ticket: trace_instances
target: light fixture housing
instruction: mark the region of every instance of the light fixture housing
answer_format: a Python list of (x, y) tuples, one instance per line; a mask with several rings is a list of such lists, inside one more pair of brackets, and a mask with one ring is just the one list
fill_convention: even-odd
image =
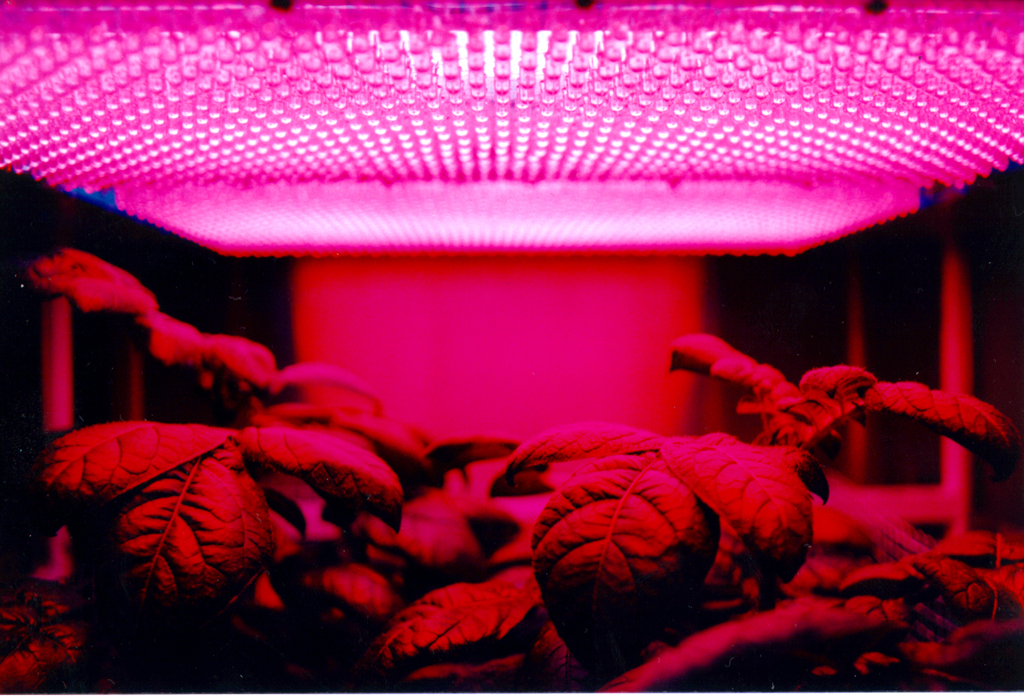
[(0, 14), (0, 164), (59, 187), (110, 196), (118, 209), (219, 251), (240, 254), (426, 251), (610, 251), (793, 252), (918, 209), (923, 193), (937, 186), (961, 186), (1024, 157), (1024, 4), (1002, 0), (870, 3), (828, 0), (799, 4), (598, 1), (589, 7), (561, 0), (484, 0), (300, 2), (283, 11), (264, 3), (118, 3), (14, 0)]

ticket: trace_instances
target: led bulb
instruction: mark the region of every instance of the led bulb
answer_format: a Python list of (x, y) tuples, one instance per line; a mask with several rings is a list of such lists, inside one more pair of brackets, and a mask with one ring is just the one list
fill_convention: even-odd
[(113, 191), (119, 209), (223, 251), (268, 253), (437, 249), (648, 249), (792, 251), (916, 209), (921, 188), (960, 184), (1024, 158), (1024, 7), (995, 0), (943, 4), (940, 12), (924, 1), (902, 3), (877, 16), (863, 12), (861, 4), (830, 0), (809, 7), (705, 6), (661, 8), (610, 2), (581, 11), (568, 1), (506, 6), (475, 0), (408, 7), (398, 3), (299, 4), (287, 13), (264, 7), (113, 5), (51, 2), (19, 2), (0, 16), (0, 164), (70, 190)]

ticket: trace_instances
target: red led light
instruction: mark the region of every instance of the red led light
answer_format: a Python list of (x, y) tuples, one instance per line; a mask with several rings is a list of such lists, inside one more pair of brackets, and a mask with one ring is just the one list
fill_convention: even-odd
[(286, 13), (263, 5), (88, 6), (77, 3), (23, 2), (5, 8), (0, 26), (0, 164), (66, 188), (113, 191), (119, 208), (219, 250), (241, 253), (477, 249), (694, 249), (716, 251), (792, 251), (916, 209), (921, 187), (962, 184), (1024, 158), (1024, 6), (993, 0), (974, 3), (903, 3), (873, 15), (857, 3), (819, 1), (814, 6), (653, 5), (606, 2), (582, 11), (572, 3), (442, 3), (429, 5), (300, 3)]

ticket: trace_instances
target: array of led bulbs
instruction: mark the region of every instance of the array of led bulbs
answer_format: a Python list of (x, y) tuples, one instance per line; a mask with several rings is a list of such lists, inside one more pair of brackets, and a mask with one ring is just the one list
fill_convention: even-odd
[(561, 0), (299, 3), (284, 11), (263, 3), (146, 5), (14, 0), (0, 14), (0, 164), (63, 188), (111, 194), (118, 209), (222, 251), (238, 253), (294, 253), (404, 251), (616, 250), (793, 251), (917, 209), (922, 191), (937, 185), (958, 186), (1024, 159), (1024, 5), (1004, 1), (857, 3), (829, 0), (800, 5), (599, 2), (585, 8)]

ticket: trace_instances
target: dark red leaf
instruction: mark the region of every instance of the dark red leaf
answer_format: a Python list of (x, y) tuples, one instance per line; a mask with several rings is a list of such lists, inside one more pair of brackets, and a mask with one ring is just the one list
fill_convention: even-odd
[(235, 437), (247, 460), (270, 467), (284, 473), (302, 479), (323, 496), (343, 503), (353, 516), (361, 510), (376, 515), (397, 530), (401, 523), (403, 492), (397, 476), (386, 463), (372, 453), (335, 437), (313, 431), (282, 427), (250, 428), (242, 429)]
[[(715, 626), (691, 636), (674, 648), (662, 652), (653, 660), (623, 675), (604, 686), (601, 690), (615, 692), (690, 691), (716, 672), (732, 669), (756, 670), (790, 651), (821, 651), (837, 641), (869, 643), (885, 630), (883, 621), (841, 607), (833, 600), (809, 597), (779, 608)], [(729, 683), (724, 677), (720, 683)]]
[(717, 519), (670, 470), (657, 453), (638, 455), (617, 455), (588, 460), (552, 496), (533, 527), (534, 571), (552, 620), (574, 655), (590, 669), (619, 671), (639, 658), (640, 651), (687, 606), (712, 564), (719, 535)]
[(742, 355), (731, 346), (721, 339), (715, 336), (706, 334), (688, 334), (678, 338), (671, 344), (672, 356), (670, 370), (678, 370), (683, 369), (709, 375), (712, 366), (721, 359), (738, 355)]
[(890, 412), (907, 417), (928, 427), (976, 453), (990, 463), (994, 470), (993, 480), (1000, 481), (1009, 477), (1020, 455), (1021, 435), (1010, 419), (993, 407), (973, 397), (929, 389), (926, 385), (910, 382), (891, 383), (879, 382), (865, 392), (865, 405), (869, 410)]
[(946, 600), (966, 621), (987, 618), (1017, 618), (1024, 615), (1024, 565), (1014, 564), (994, 569), (974, 568), (955, 560), (942, 556), (933, 551), (913, 558), (914, 566), (935, 586), (939, 589)]
[(201, 333), (193, 326), (157, 311), (152, 311), (136, 318), (137, 324), (148, 331), (148, 350), (158, 360), (166, 365), (182, 365), (197, 368), (202, 364), (206, 335)]
[(201, 385), (206, 389), (212, 388), (216, 376), (224, 377), (263, 389), (267, 388), (276, 374), (276, 362), (271, 352), (264, 346), (242, 337), (201, 333), (190, 325), (174, 319), (162, 313), (154, 311), (138, 317), (136, 322), (148, 331), (149, 340), (148, 347), (151, 354), (166, 365), (182, 365), (199, 371)]
[(477, 663), (447, 663), (425, 666), (416, 670), (402, 680), (402, 688), (418, 692), (491, 693), (512, 691), (516, 684), (516, 679), (522, 667), (524, 655), (516, 654)]
[(862, 368), (843, 365), (821, 368), (808, 371), (801, 379), (799, 385), (801, 392), (816, 390), (822, 391), (832, 398), (844, 403), (863, 398), (865, 391), (876, 383), (877, 379), (873, 375)]
[(31, 693), (41, 691), (59, 692), (67, 688), (60, 680), (67, 677), (81, 661), (86, 651), (87, 625), (73, 616), (75, 600), (63, 586), (39, 581), (27, 581), (15, 590), (0, 597), (0, 693)]
[(376, 454), (389, 464), (405, 485), (417, 485), (425, 483), (439, 483), (438, 479), (423, 457), (426, 439), (413, 429), (395, 420), (362, 411), (323, 407), (298, 403), (286, 403), (276, 405), (251, 416), (250, 425), (265, 427), (279, 425), (289, 426), (310, 430), (321, 430), (354, 442), (353, 437), (370, 445)]
[(64, 295), (83, 312), (104, 311), (117, 312), (137, 315), (157, 310), (157, 303), (153, 294), (140, 284), (138, 280), (126, 272), (90, 254), (75, 249), (63, 248), (50, 257), (43, 257), (33, 262), (26, 271), (26, 279), (34, 289), (48, 294)]
[(983, 578), (979, 571), (963, 563), (937, 554), (929, 553), (912, 558), (913, 566), (934, 586), (938, 589), (954, 611), (966, 620), (985, 618), (991, 618), (996, 607), (996, 592), (993, 586)]
[(34, 479), (37, 486), (63, 518), (80, 513), (89, 506), (102, 505), (148, 482), (158, 476), (206, 454), (223, 444), (232, 433), (228, 430), (198, 425), (174, 425), (146, 422), (117, 422), (86, 427), (59, 438), (46, 451), (34, 469)]
[(842, 582), (853, 570), (864, 566), (870, 560), (841, 553), (829, 553), (817, 548), (812, 548), (805, 561), (792, 580), (780, 586), (783, 595), (791, 597), (799, 597), (811, 594), (830, 596), (838, 595)]
[(242, 337), (218, 334), (204, 336), (205, 340), (203, 358), (203, 368), (217, 374), (226, 374), (232, 379), (265, 389), (269, 386), (276, 372), (276, 362), (272, 353), (265, 346)]
[(513, 486), (515, 477), (521, 471), (528, 470), (545, 471), (552, 463), (600, 457), (619, 454), (629, 454), (655, 450), (659, 447), (663, 438), (653, 433), (623, 425), (595, 422), (584, 422), (550, 429), (538, 435), (519, 446), (512, 456), (506, 468), (506, 481)]
[(401, 532), (397, 533), (373, 518), (361, 516), (353, 526), (353, 533), (365, 538), (379, 548), (411, 561), (420, 567), (436, 571), (449, 578), (458, 579), (481, 579), (486, 571), (486, 558), (481, 546), (457, 500), (436, 490), (407, 502), (403, 508)]
[(516, 474), (516, 480), (513, 486), (509, 484), (503, 472), (494, 478), (488, 495), (493, 498), (529, 496), (549, 493), (555, 490), (555, 486), (547, 481), (544, 473), (533, 469), (525, 469)]
[(718, 338), (707, 334), (689, 334), (673, 341), (671, 370), (685, 369), (711, 376), (752, 389), (760, 400), (764, 400), (767, 408), (783, 396), (797, 396), (799, 392), (795, 386), (787, 382), (781, 372), (770, 366), (758, 363)]
[(883, 621), (892, 629), (898, 631), (904, 631), (909, 629), (911, 620), (910, 610), (905, 602), (900, 598), (884, 599), (867, 595), (862, 595), (849, 598), (842, 604), (843, 608), (859, 613), (879, 621)]
[(302, 576), (301, 584), (304, 589), (321, 597), (329, 603), (347, 612), (352, 612), (373, 623), (383, 624), (404, 607), (404, 602), (389, 582), (377, 572), (365, 565), (354, 563), (311, 570)]
[(852, 572), (843, 580), (839, 591), (845, 596), (871, 595), (883, 599), (890, 599), (910, 597), (921, 590), (925, 584), (925, 578), (910, 562), (893, 562), (868, 565)]
[(454, 469), (462, 469), (469, 464), (481, 460), (506, 458), (518, 447), (519, 442), (507, 438), (482, 436), (463, 438), (451, 438), (432, 442), (425, 451), (425, 456), (439, 475)]
[(111, 551), (101, 561), (110, 591), (125, 593), (134, 613), (162, 622), (205, 621), (219, 611), (262, 571), (274, 548), (269, 513), (261, 490), (245, 471), (239, 454), (231, 449), (220, 449), (200, 459), (166, 472), (125, 498), (110, 533)]
[(564, 642), (559, 636), (553, 623), (549, 621), (545, 624), (525, 659), (519, 682), (522, 687), (531, 691), (562, 693), (569, 692), (592, 691), (594, 687), (590, 672), (573, 656)]
[(727, 435), (716, 433), (691, 441), (669, 440), (661, 450), (673, 474), (677, 476), (730, 525), (750, 549), (759, 552), (784, 581), (791, 580), (803, 562), (812, 539), (812, 511), (810, 494), (797, 475), (794, 456), (800, 451), (788, 448), (747, 445)]
[(537, 607), (534, 595), (502, 581), (491, 581), (478, 584), (462, 583), (448, 586), (429, 593), (396, 615), (385, 632), (376, 639), (356, 667), (357, 677), (386, 681), (422, 666), (424, 662), (452, 661), (467, 653), (493, 650)]

